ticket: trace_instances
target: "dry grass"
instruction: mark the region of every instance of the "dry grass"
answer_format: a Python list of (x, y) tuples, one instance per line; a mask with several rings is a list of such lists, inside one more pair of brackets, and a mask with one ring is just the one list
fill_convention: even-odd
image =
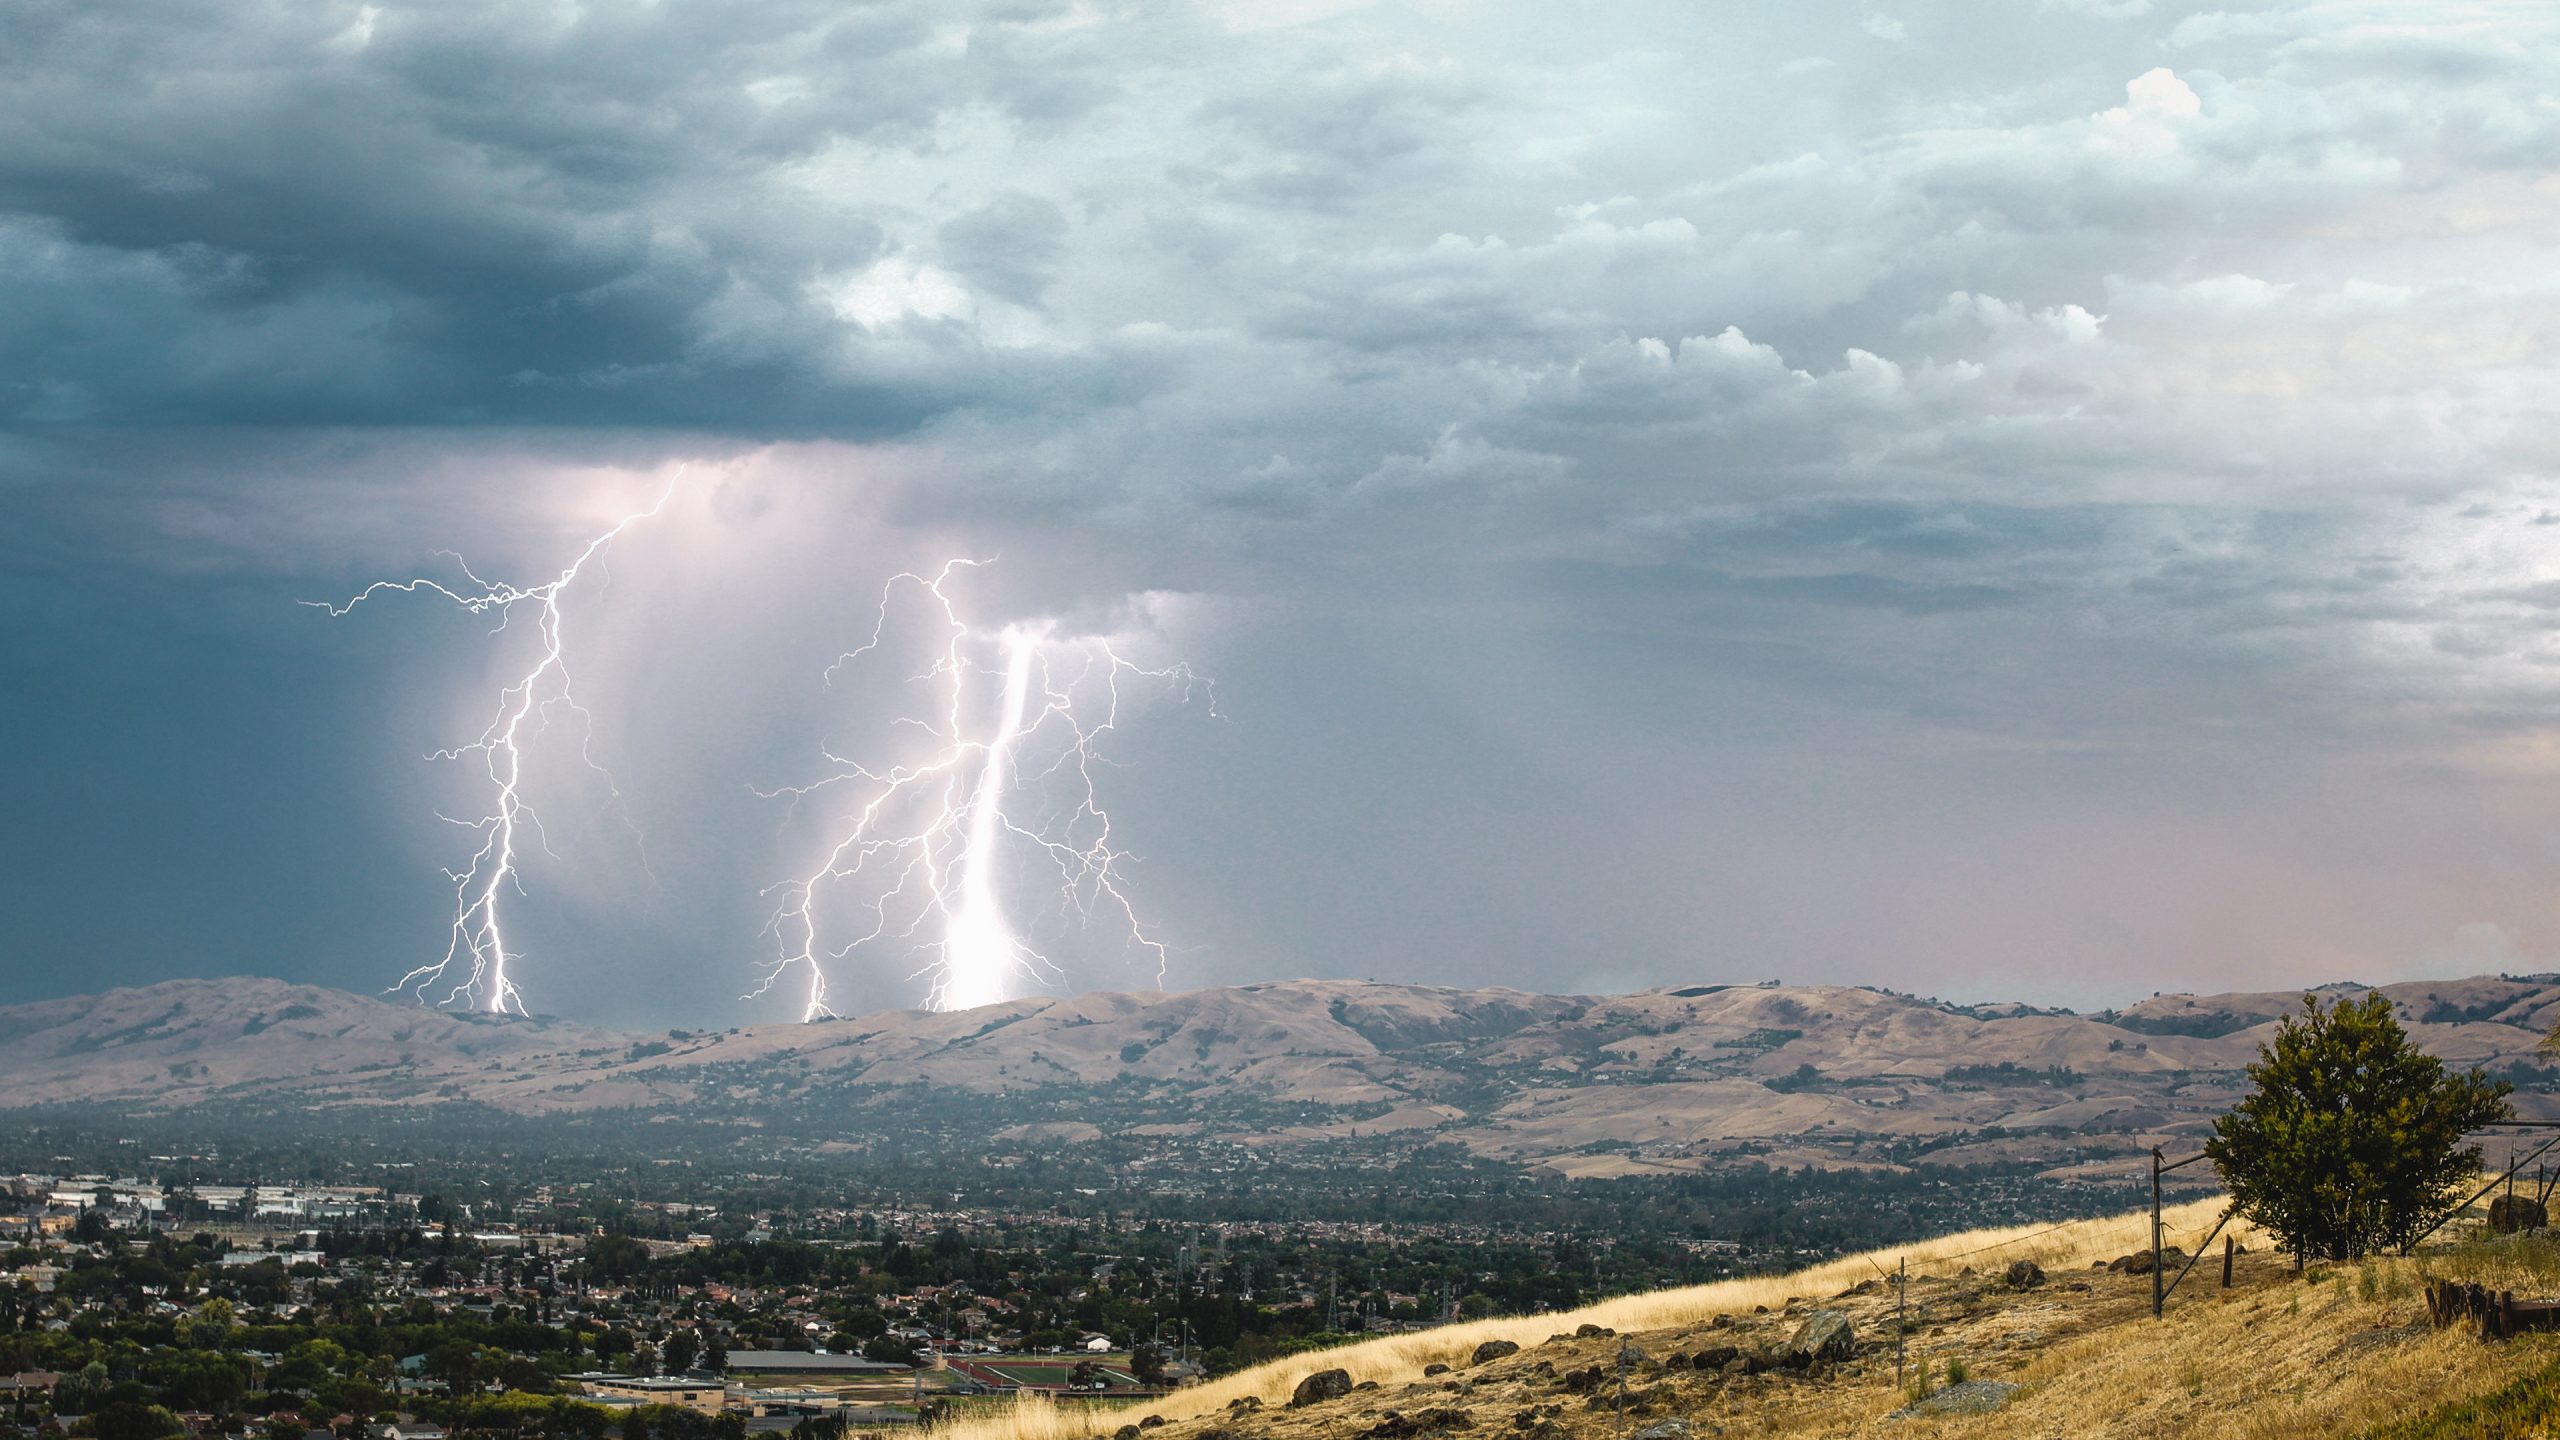
[[(2022, 1226), (1969, 1231), (1911, 1245), (1854, 1255), (1786, 1275), (1746, 1278), (1621, 1297), (1569, 1312), (1492, 1319), (1391, 1336), (1288, 1357), (1169, 1395), (1143, 1408), (1176, 1422), (1224, 1411), (1232, 1401), (1252, 1396), (1271, 1406), (1285, 1401), (1306, 1375), (1338, 1366), (1359, 1380), (1398, 1386), (1418, 1380), (1428, 1363), (1461, 1364), (1486, 1340), (1510, 1340), (1527, 1347), (1588, 1322), (1627, 1333), (1679, 1329), (1706, 1324), (1716, 1316), (1783, 1309), (1788, 1299), (1825, 1297), (1885, 1273), (1907, 1258), (1913, 1278), (1946, 1276), (1970, 1266), (1996, 1273), (2022, 1257), (2058, 1273), (2149, 1246), (2148, 1211), (2054, 1226)], [(1112, 1431), (1134, 1417), (1130, 1408), (1096, 1406), (1064, 1412), (1044, 1401), (1027, 1400), (1007, 1413), (955, 1423), (937, 1432), (938, 1440), (1071, 1440)], [(2218, 1199), (2171, 1207), (2165, 1214), (2170, 1241), (2192, 1247), (2220, 1214), (2222, 1202)], [(1899, 1400), (1888, 1390), (1857, 1409), (1877, 1415)], [(2262, 1239), (2244, 1230), (2241, 1243), (2262, 1246)]]

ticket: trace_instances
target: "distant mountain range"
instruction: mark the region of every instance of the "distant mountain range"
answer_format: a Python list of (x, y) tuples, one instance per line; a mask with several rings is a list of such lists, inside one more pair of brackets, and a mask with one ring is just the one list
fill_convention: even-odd
[[(1960, 1005), (1862, 988), (1706, 984), (1617, 996), (1564, 996), (1343, 981), (1295, 981), (1196, 991), (1031, 998), (959, 1013), (896, 1011), (837, 1021), (639, 1035), (549, 1019), (501, 1019), (257, 978), (168, 983), (0, 1008), (0, 1095), (16, 1107), (105, 1104), (150, 1113), (204, 1105), (289, 1109), (455, 1104), (516, 1113), (731, 1118), (825, 1128), (856, 1148), (920, 1095), (967, 1098), (987, 1116), (989, 1144), (1028, 1151), (1150, 1136), (1309, 1149), (1350, 1141), (1450, 1142), (1484, 1157), (1586, 1178), (1686, 1170), (1747, 1154), (1786, 1164), (2098, 1163), (2167, 1140), (2191, 1141), (2243, 1091), (2243, 1069), (2298, 993), (2162, 996), (2121, 1011), (2088, 1016), (2017, 1005)], [(2536, 1052), (2560, 1017), (2560, 977), (2532, 975), (2382, 986), (2421, 1043), (2449, 1061), (2517, 1079), (2525, 1113), (2560, 1118), (2560, 1077)]]

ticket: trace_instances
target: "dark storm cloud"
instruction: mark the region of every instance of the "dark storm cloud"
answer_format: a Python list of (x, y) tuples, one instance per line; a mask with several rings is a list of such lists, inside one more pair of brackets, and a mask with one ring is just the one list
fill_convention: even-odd
[[(2174, 953), (2193, 973), (2322, 979), (2338, 954), (2409, 966), (2493, 932), (2520, 962), (2560, 950), (2560, 917), (2509, 864), (2559, 763), (2560, 633), (2550, 622), (2560, 464), (2549, 172), (2560, 151), (2560, 34), (2540, 11), (2345, 0), (2226, 9), (2102, 0), (1821, 7), (1364, 4), (333, 3), (17, 7), (0, 18), (0, 492), (13, 732), (72, 776), (201, 742), (118, 709), (168, 655), (242, 754), (365, 725), (327, 846), (419, 797), (356, 792), (367, 762), (449, 742), (445, 680), (489, 663), (480, 631), (354, 632), (283, 640), (271, 611), (460, 549), (530, 574), (680, 458), (709, 476), (693, 532), (616, 569), (632, 618), (592, 617), (652, 828), (700, 837), (699, 872), (752, 897), (775, 830), (742, 788), (799, 775), (829, 715), (807, 686), (896, 563), (1003, 553), (980, 599), (1009, 613), (1113, 614), (1141, 591), (1191, 595), (1235, 697), (1236, 728), (1171, 734), (1149, 798), (1157, 888), (1202, 980), (1311, 968), (1527, 983), (1640, 983), (1766, 953), (1798, 975), (1998, 989), (2082, 984), (2091, 960)], [(763, 918), (697, 876), (685, 939), (627, 937), (662, 984)], [(80, 882), (116, 851), (94, 826), (25, 891), (57, 949), (80, 941)], [(177, 823), (306, 837), (226, 780), (193, 800), (167, 775)], [(349, 876), (386, 914), (432, 866), (403, 832)], [(79, 782), (21, 778), (37, 814), (71, 807)], [(260, 870), (235, 877), (261, 916), (286, 904)], [(406, 953), (409, 913), (354, 946)], [(2004, 907), (1977, 902), (1984, 870), (2019, 876)]]

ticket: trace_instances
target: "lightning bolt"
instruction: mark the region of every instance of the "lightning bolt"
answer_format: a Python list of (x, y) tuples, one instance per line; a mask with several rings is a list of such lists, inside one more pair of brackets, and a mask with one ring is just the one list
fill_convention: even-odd
[(436, 595), (473, 614), (498, 614), (497, 632), (507, 629), (521, 606), (531, 608), (539, 645), (531, 667), (500, 692), (494, 718), (473, 741), (431, 753), (432, 760), (480, 759), (493, 792), (487, 813), (475, 819), (438, 818), (474, 832), (479, 840), (464, 868), (445, 870), (455, 889), (455, 911), (443, 957), (408, 970), (390, 990), (409, 990), (424, 1000), (439, 983), (451, 986), (436, 1004), (466, 1003), (494, 1014), (528, 1014), (521, 991), (511, 976), (512, 960), (501, 918), (500, 897), (509, 890), (524, 894), (518, 867), (519, 840), (527, 832), (551, 854), (538, 816), (524, 794), (526, 747), (546, 729), (554, 708), (565, 709), (581, 724), (581, 761), (604, 776), (614, 800), (620, 801), (619, 787), (591, 753), (593, 718), (576, 697), (567, 663), (562, 598), (590, 563), (631, 526), (660, 514), (684, 474), (680, 467), (648, 508), (628, 513), (592, 540), (552, 579), (530, 588), (482, 578), (457, 554), (443, 550), (472, 588), (458, 588), (430, 578), (375, 582), (342, 603), (301, 601), (340, 619), (368, 600), (391, 593)]
[(1216, 715), (1214, 687), (1184, 664), (1149, 669), (1126, 659), (1108, 639), (1060, 637), (1053, 621), (1012, 624), (990, 634), (968, 625), (947, 588), (958, 574), (993, 562), (956, 558), (929, 577), (905, 571), (885, 583), (871, 639), (832, 663), (825, 679), (883, 647), (900, 587), (918, 591), (939, 618), (940, 645), (918, 683), (938, 699), (933, 716), (900, 721), (925, 733), (929, 754), (906, 765), (872, 766), (826, 751), (835, 773), (811, 784), (757, 792), (767, 798), (847, 794), (831, 841), (811, 869), (766, 889), (777, 905), (766, 930), (777, 942), (756, 997), (796, 977), (805, 978), (804, 1020), (828, 1019), (828, 966), (866, 948), (893, 948), (921, 964), (909, 977), (927, 982), (927, 1005), (949, 1011), (997, 1002), (1054, 982), (1063, 974), (1045, 951), (1015, 926), (1003, 901), (1007, 861), (1030, 860), (1053, 871), (1058, 918), (1087, 928), (1107, 918), (1134, 949), (1153, 957), (1161, 985), (1170, 955), (1132, 903), (1096, 771), (1109, 765), (1103, 744), (1119, 727), (1124, 684), (1148, 682), (1169, 687), (1185, 701), (1202, 692)]

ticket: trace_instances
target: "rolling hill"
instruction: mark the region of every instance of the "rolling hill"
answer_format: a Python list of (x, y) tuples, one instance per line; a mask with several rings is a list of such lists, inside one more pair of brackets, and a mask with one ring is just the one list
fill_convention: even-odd
[[(14, 1106), (111, 1105), (148, 1113), (215, 1104), (290, 1109), (464, 1104), (520, 1115), (621, 1114), (793, 1121), (859, 1142), (920, 1092), (971, 1100), (996, 1141), (1032, 1148), (1160, 1136), (1283, 1148), (1349, 1140), (1452, 1143), (1488, 1159), (1585, 1178), (1681, 1171), (1736, 1156), (1819, 1165), (2088, 1162), (2194, 1137), (2242, 1091), (2243, 1069), (2297, 994), (2163, 995), (2122, 1011), (2085, 1016), (2018, 1005), (1966, 1006), (1863, 988), (1707, 984), (1596, 998), (1312, 979), (1198, 991), (1031, 998), (959, 1013), (896, 1011), (837, 1021), (639, 1035), (555, 1020), (486, 1017), (257, 978), (180, 982), (0, 1008), (0, 1085)], [(2423, 1045), (2452, 1062), (2517, 1078), (2526, 1114), (2560, 1115), (2537, 1045), (2560, 1020), (2560, 977), (2486, 977), (2383, 987)]]

